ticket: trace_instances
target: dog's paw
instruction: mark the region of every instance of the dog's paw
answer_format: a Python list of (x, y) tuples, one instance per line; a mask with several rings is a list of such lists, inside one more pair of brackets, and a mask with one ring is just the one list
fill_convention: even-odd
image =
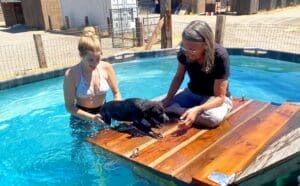
[(162, 124), (158, 123), (153, 126), (156, 128), (162, 128)]
[(164, 137), (163, 136), (161, 133), (157, 133), (153, 131), (150, 131), (148, 134), (152, 137), (156, 139), (160, 139)]

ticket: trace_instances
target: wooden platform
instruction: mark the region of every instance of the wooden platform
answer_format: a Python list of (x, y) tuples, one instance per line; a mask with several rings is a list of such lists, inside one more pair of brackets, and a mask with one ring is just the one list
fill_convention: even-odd
[(218, 128), (209, 130), (196, 128), (191, 128), (186, 131), (178, 131), (176, 123), (165, 124), (159, 131), (163, 134), (164, 138), (158, 140), (145, 136), (133, 136), (128, 133), (120, 132), (111, 129), (107, 129), (100, 132), (94, 137), (88, 139), (88, 141), (107, 150), (127, 159), (188, 184), (201, 184), (216, 185), (216, 183), (207, 178), (216, 172), (228, 175), (232, 175), (233, 181), (237, 183), (254, 173), (249, 173), (241, 177), (245, 170), (255, 159), (261, 153), (267, 148), (269, 144), (287, 133), (282, 131), (289, 131), (291, 125), (298, 128), (300, 121), (292, 118), (296, 115), (299, 115), (300, 106), (295, 104), (287, 103), (279, 105), (251, 100), (244, 100), (235, 98), (234, 101), (234, 107), (232, 111)]

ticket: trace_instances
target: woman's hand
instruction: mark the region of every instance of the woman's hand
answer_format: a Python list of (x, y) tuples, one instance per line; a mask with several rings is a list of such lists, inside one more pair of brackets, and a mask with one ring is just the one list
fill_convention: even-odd
[(180, 119), (181, 121), (179, 126), (177, 126), (181, 129), (186, 129), (190, 128), (195, 121), (197, 117), (198, 113), (202, 112), (202, 110), (200, 106), (196, 106), (186, 110), (181, 116)]
[(92, 120), (97, 123), (100, 124), (104, 124), (104, 120), (103, 122), (102, 117), (100, 114), (95, 114), (94, 116), (93, 114)]

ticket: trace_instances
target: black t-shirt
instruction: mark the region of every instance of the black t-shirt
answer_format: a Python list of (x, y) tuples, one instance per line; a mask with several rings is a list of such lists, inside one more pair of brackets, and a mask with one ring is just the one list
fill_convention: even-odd
[[(209, 73), (206, 73), (201, 70), (202, 69), (202, 65), (192, 61), (188, 59), (182, 51), (178, 51), (177, 58), (180, 63), (184, 65), (188, 73), (190, 80), (188, 84), (188, 88), (194, 93), (200, 95), (210, 96), (214, 96), (214, 81), (217, 79), (228, 79), (230, 70), (229, 67), (229, 57), (227, 52), (225, 48), (218, 44), (215, 44), (215, 58), (214, 65), (212, 69)], [(229, 88), (229, 84), (228, 83), (226, 96), (230, 96)]]

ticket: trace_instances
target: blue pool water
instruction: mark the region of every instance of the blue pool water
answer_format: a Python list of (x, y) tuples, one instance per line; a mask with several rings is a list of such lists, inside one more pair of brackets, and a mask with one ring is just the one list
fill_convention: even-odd
[[(65, 110), (63, 100), (62, 84), (63, 78), (59, 77), (6, 90), (0, 92), (0, 181), (1, 185), (85, 185), (161, 185), (163, 181), (155, 182), (152, 178), (142, 176), (141, 171), (131, 164), (84, 141), (71, 136), (71, 130), (69, 126), (69, 115)], [(287, 100), (300, 102), (300, 64), (291, 63), (275, 60), (237, 56), (231, 56), (231, 69), (230, 88), (233, 96), (251, 98), (263, 101), (269, 101), (281, 103)], [(152, 98), (164, 94), (168, 89), (172, 76), (175, 72), (177, 63), (175, 57), (167, 57), (128, 62), (114, 65), (123, 98), (134, 97)], [(108, 94), (108, 101), (112, 96)], [(185, 78), (185, 83), (189, 80)]]

